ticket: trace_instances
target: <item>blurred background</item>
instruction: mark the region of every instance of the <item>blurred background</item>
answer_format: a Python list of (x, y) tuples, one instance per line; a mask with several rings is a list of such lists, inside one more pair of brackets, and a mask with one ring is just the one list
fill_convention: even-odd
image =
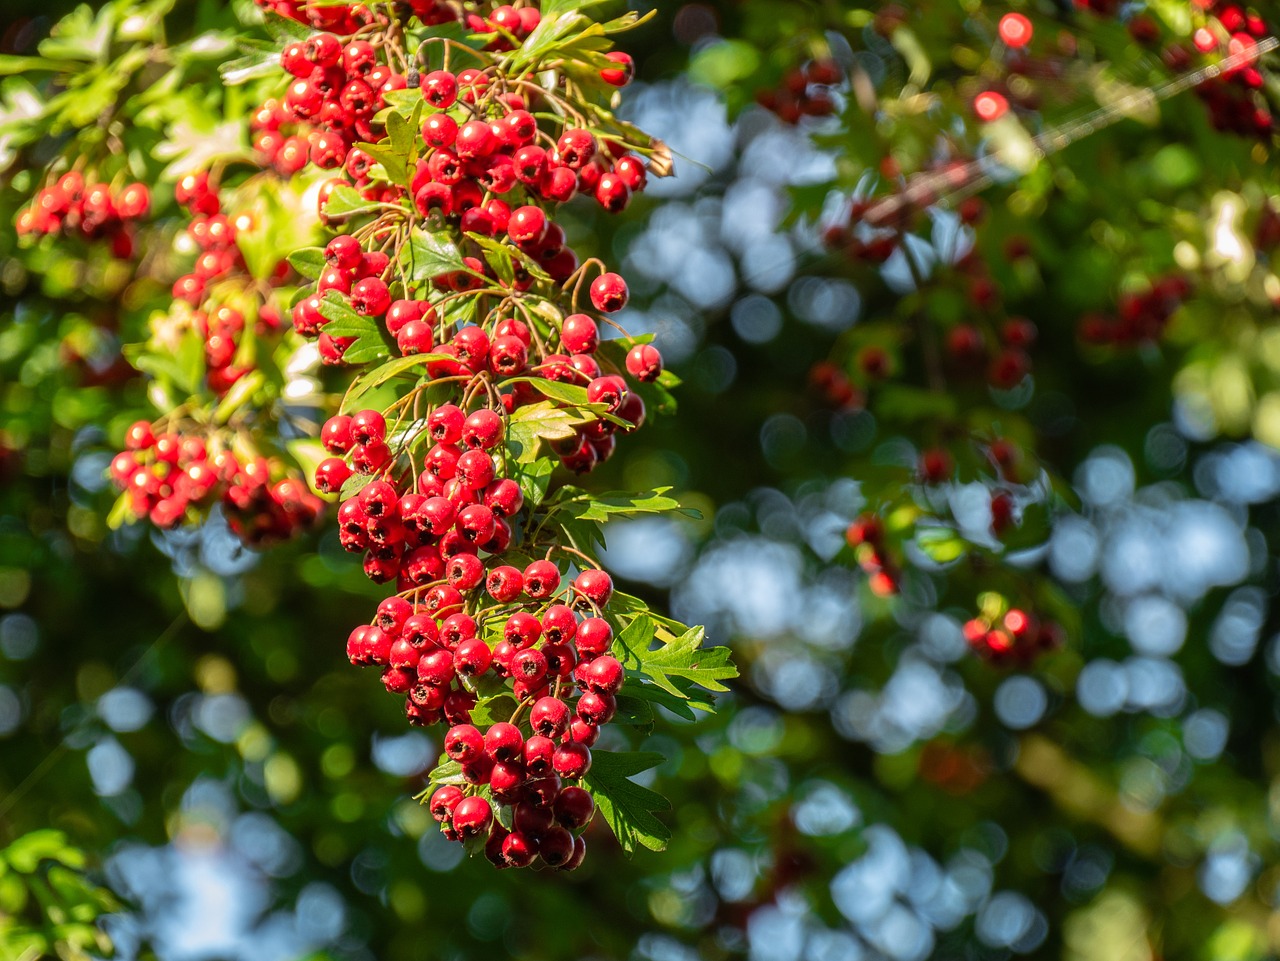
[[(1187, 93), (1076, 142), (1022, 175), (999, 171), (977, 228), (948, 205), (925, 209), (913, 230), (927, 272), (981, 251), (1005, 300), (1039, 328), (1032, 372), (1010, 391), (964, 381), (955, 402), (1013, 428), (1040, 465), (1051, 520), (1012, 557), (947, 566), (913, 554), (897, 597), (870, 592), (844, 534), (867, 506), (920, 501), (905, 465), (939, 437), (902, 395), (834, 407), (809, 386), (816, 362), (848, 359), (923, 308), (929, 318), (978, 310), (945, 281), (926, 304), (903, 258), (856, 264), (826, 243), (834, 200), (865, 190), (877, 152), (909, 167), (968, 122), (969, 79), (1009, 67), (976, 3), (852, 6), (724, 0), (664, 5), (623, 41), (639, 65), (619, 112), (672, 146), (677, 176), (655, 182), (620, 218), (572, 207), (569, 238), (593, 233), (631, 283), (632, 303), (620, 320), (633, 333), (651, 331), (683, 383), (677, 416), (656, 419), (589, 481), (594, 489), (672, 487), (703, 519), (613, 522), (606, 561), (628, 589), (733, 648), (743, 676), (714, 719), (693, 725), (669, 717), (646, 744), (669, 758), (653, 775), (672, 801), (670, 850), (624, 860), (602, 824), (576, 874), (498, 872), (443, 840), (413, 797), (441, 749), (433, 735), (405, 728), (401, 703), (347, 664), (339, 631), (378, 596), (330, 529), (263, 553), (246, 550), (217, 518), (196, 531), (108, 530), (106, 468), (123, 427), (145, 408), (145, 390), (120, 357), (156, 294), (113, 282), (109, 265), (85, 272), (0, 235), (0, 845), (48, 828), (0, 874), (0, 915), (66, 925), (100, 915), (117, 957), (196, 961), (374, 957), (807, 961), (1041, 958), (1141, 961), (1163, 957), (1268, 958), (1280, 943), (1277, 696), (1280, 642), (1273, 605), (1280, 463), (1271, 257), (1253, 227), (1276, 190), (1270, 139), (1242, 140), (1213, 129), (1201, 98)], [(1152, 88), (1167, 78), (1164, 63), (1125, 34), (1142, 3), (1113, 21), (1048, 4), (1022, 4), (1039, 28), (1077, 35), (1088, 76), (1015, 120), (1033, 134), (1095, 109), (1112, 84)], [(995, 665), (972, 654), (962, 629), (989, 584), (1050, 600), (1067, 629), (1064, 649), (1028, 665)], [(1163, 338), (1122, 353), (1081, 342), (1080, 318), (1171, 269), (1197, 278)], [(862, 121), (851, 84), (838, 83), (831, 114), (791, 121), (756, 101), (814, 54), (814, 43), (884, 98), (874, 124)], [(43, 155), (5, 140), (29, 92), (7, 80), (0, 106), (5, 223), (29, 195)], [(5, 0), (0, 48), (26, 55), (72, 4)], [(974, 481), (934, 492), (975, 542), (992, 523), (986, 488)], [(180, 3), (164, 22), (173, 36), (234, 30), (220, 3)], [(88, 867), (90, 885), (15, 880), (32, 849)], [(1150, 4), (1172, 31), (1187, 3)], [(1031, 265), (1006, 255), (1011, 236), (1030, 244)], [(903, 346), (903, 379), (922, 377)], [(886, 9), (911, 33), (885, 32)], [(979, 153), (1005, 134), (979, 130)]]

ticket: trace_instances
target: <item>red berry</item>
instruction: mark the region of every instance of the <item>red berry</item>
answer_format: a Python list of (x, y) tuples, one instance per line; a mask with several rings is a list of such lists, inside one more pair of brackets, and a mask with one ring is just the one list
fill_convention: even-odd
[(621, 51), (612, 51), (606, 54), (606, 58), (618, 66), (602, 68), (600, 72), (601, 78), (607, 83), (616, 87), (626, 86), (634, 76), (634, 61), (630, 55)]
[(625, 361), (628, 372), (640, 382), (651, 382), (657, 379), (663, 368), (662, 354), (650, 344), (635, 344), (628, 353)]
[(597, 277), (590, 286), (590, 297), (593, 304), (600, 311), (610, 313), (617, 311), (626, 305), (628, 298), (628, 289), (625, 281), (619, 274), (608, 272)]
[(493, 820), (492, 809), (489, 802), (484, 798), (477, 796), (463, 797), (452, 810), (452, 826), (463, 838), (478, 837), (487, 832)]
[(574, 780), (581, 778), (589, 771), (591, 764), (591, 753), (588, 747), (580, 742), (570, 742), (559, 745), (553, 755), (553, 768), (558, 775), (564, 778)]

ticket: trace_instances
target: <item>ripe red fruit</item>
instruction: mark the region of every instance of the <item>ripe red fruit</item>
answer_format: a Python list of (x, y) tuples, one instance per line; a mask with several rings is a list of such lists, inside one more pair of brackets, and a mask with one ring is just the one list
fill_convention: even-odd
[(524, 581), (521, 573), (517, 568), (507, 565), (492, 568), (485, 581), (487, 593), (500, 603), (508, 603), (516, 599), (524, 588)]
[(543, 600), (552, 596), (560, 585), (560, 573), (555, 564), (549, 561), (544, 560), (533, 562), (527, 566), (523, 574), (523, 590), (532, 598), (536, 600)]
[(386, 283), (378, 277), (367, 277), (354, 284), (351, 290), (351, 304), (354, 310), (364, 316), (377, 317), (385, 314), (391, 303), (391, 297)]
[(627, 370), (633, 377), (642, 382), (651, 382), (657, 379), (663, 369), (663, 363), (661, 353), (650, 344), (635, 344), (627, 354), (625, 362)]
[(430, 146), (438, 149), (449, 148), (454, 145), (459, 128), (456, 120), (446, 114), (437, 114), (427, 119), (424, 124), (422, 132), (424, 141)]
[(975, 97), (973, 103), (973, 109), (976, 116), (983, 122), (993, 122), (1006, 114), (1009, 107), (1008, 101), (1005, 96), (995, 91), (984, 91)]
[(582, 675), (590, 690), (600, 693), (612, 695), (617, 693), (621, 688), (625, 679), (625, 671), (620, 662), (610, 655), (604, 654), (597, 657), (582, 668)]
[(490, 727), (484, 736), (484, 750), (495, 762), (504, 763), (518, 762), (523, 756), (524, 739), (516, 725), (505, 722), (498, 722)]
[(503, 438), (503, 424), (501, 416), (495, 411), (485, 408), (474, 412), (466, 418), (462, 426), (460, 440), (469, 447), (476, 448), (487, 451), (496, 447)]
[(599, 332), (596, 322), (587, 314), (575, 313), (568, 316), (564, 319), (561, 330), (561, 342), (564, 350), (571, 354), (592, 354), (599, 345)]
[(530, 724), (535, 733), (548, 738), (559, 739), (567, 731), (570, 720), (570, 711), (568, 705), (554, 697), (549, 696), (539, 699), (530, 711)]
[(562, 163), (573, 170), (580, 170), (595, 156), (597, 146), (595, 138), (589, 131), (579, 128), (574, 128), (565, 131), (557, 142), (557, 150)]
[(591, 764), (591, 753), (587, 745), (574, 741), (558, 745), (552, 760), (554, 771), (563, 778), (573, 780), (580, 779), (589, 771)]
[(954, 463), (949, 453), (941, 449), (928, 449), (921, 454), (919, 466), (919, 473), (922, 481), (927, 484), (938, 484), (949, 480), (954, 469)]
[(609, 602), (613, 593), (613, 585), (611, 577), (605, 572), (597, 569), (581, 571), (572, 583), (575, 593), (589, 601), (595, 608), (604, 608)]
[(353, 441), (358, 444), (365, 445), (385, 440), (386, 430), (386, 424), (383, 415), (377, 411), (366, 409), (358, 412), (350, 418), (350, 430)]
[(486, 741), (477, 728), (469, 724), (461, 724), (451, 728), (445, 736), (444, 745), (444, 751), (453, 760), (463, 763), (467, 763), (479, 757), (486, 750)]
[(486, 799), (478, 796), (463, 797), (452, 810), (452, 828), (464, 838), (477, 837), (487, 832), (493, 820), (492, 808)]
[(553, 812), (556, 821), (569, 830), (576, 830), (588, 824), (594, 815), (595, 805), (591, 796), (585, 789), (575, 786), (566, 786), (561, 791), (553, 805)]
[(596, 185), (594, 192), (597, 202), (607, 211), (611, 213), (618, 213), (625, 209), (630, 202), (631, 190), (627, 183), (618, 173), (608, 172), (601, 175)]
[(462, 125), (458, 131), (454, 145), (455, 151), (460, 158), (471, 159), (487, 157), (494, 152), (498, 145), (497, 138), (489, 124), (480, 120), (472, 120)]
[(445, 576), (449, 584), (461, 591), (470, 590), (478, 586), (485, 577), (483, 563), (475, 554), (460, 553), (451, 557), (445, 567)]
[(545, 212), (541, 208), (531, 205), (526, 205), (512, 210), (508, 223), (507, 231), (512, 240), (518, 244), (523, 245), (533, 244), (543, 239), (546, 232), (548, 223)]
[(591, 617), (585, 619), (579, 624), (573, 638), (574, 645), (582, 659), (594, 658), (607, 652), (612, 642), (613, 634), (611, 626), (602, 618)]
[(612, 51), (606, 54), (606, 58), (617, 65), (600, 69), (600, 76), (607, 83), (616, 87), (626, 86), (634, 76), (634, 61), (630, 55), (621, 51)]
[(593, 304), (598, 310), (608, 313), (615, 312), (625, 306), (628, 300), (628, 289), (625, 281), (619, 274), (607, 272), (598, 277), (592, 283), (590, 289), (590, 297)]
[(456, 77), (452, 73), (442, 70), (435, 70), (422, 77), (421, 88), (424, 101), (430, 106), (438, 110), (444, 110), (453, 105), (457, 98), (458, 89)]
[(487, 643), (482, 638), (470, 638), (460, 643), (454, 652), (454, 667), (459, 675), (469, 677), (481, 675), (489, 669), (492, 661), (492, 653)]

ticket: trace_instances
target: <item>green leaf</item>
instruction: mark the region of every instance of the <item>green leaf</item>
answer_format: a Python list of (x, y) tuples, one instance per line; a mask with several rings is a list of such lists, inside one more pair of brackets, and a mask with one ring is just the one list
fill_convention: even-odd
[(22, 873), (33, 873), (42, 861), (51, 860), (77, 867), (83, 866), (83, 855), (68, 845), (66, 837), (62, 832), (51, 829), (43, 829), (24, 834), (3, 850), (4, 858), (13, 869)]
[(468, 232), (467, 236), (479, 245), (485, 251), (485, 260), (493, 269), (499, 280), (506, 285), (513, 284), (515, 276), (513, 261), (513, 253), (514, 249), (491, 238), (474, 232)]
[(480, 698), (471, 712), (471, 722), (482, 729), (497, 722), (509, 720), (517, 707), (517, 702), (514, 696), (509, 694), (501, 694), (495, 696)]
[(560, 490), (561, 499), (555, 502), (555, 508), (581, 520), (604, 522), (613, 517), (628, 517), (642, 514), (675, 512), (694, 518), (702, 516), (695, 510), (682, 507), (677, 499), (665, 496), (670, 487), (657, 488), (645, 493), (613, 492), (602, 494), (586, 493), (575, 487), (566, 486)]
[(555, 466), (554, 460), (549, 457), (538, 457), (526, 462), (517, 461), (511, 465), (511, 476), (518, 482), (528, 509), (532, 509), (541, 504), (546, 495)]
[(344, 409), (368, 392), (396, 376), (419, 367), (423, 368), (433, 361), (454, 359), (444, 354), (427, 353), (397, 358), (364, 373), (354, 379), (344, 398), (343, 405)]
[(576, 385), (539, 377), (521, 378), (529, 383), (544, 396), (571, 405), (581, 407), (587, 406), (589, 402), (586, 388)]
[(430, 232), (415, 228), (412, 232), (409, 243), (401, 249), (401, 264), (415, 281), (429, 281), (444, 274), (466, 269), (458, 246), (451, 240), (449, 231)]
[(327, 291), (319, 306), (320, 313), (328, 322), (323, 326), (323, 331), (335, 337), (357, 337), (375, 332), (378, 328), (375, 320), (360, 314), (353, 309), (337, 291)]
[[(408, 187), (410, 183), (412, 174), (407, 150), (402, 153), (390, 144), (376, 144), (364, 142), (359, 142), (355, 145), (365, 151), (382, 165), (388, 176), (392, 181), (402, 186)], [(332, 214), (332, 210), (326, 207), (326, 213)], [(388, 116), (399, 116), (393, 113)]]
[(631, 776), (653, 768), (664, 761), (663, 755), (651, 752), (621, 752), (593, 751), (592, 766), (583, 780), (603, 818), (613, 831), (624, 851), (630, 857), (640, 845), (654, 851), (664, 851), (672, 832), (653, 812), (670, 809), (670, 802), (661, 795), (630, 780)]
[(329, 218), (339, 218), (371, 212), (377, 209), (377, 205), (361, 196), (353, 187), (339, 186), (333, 190), (324, 209), (325, 216)]
[(437, 764), (430, 773), (429, 780), (429, 790), (424, 792), (424, 803), (429, 797), (429, 791), (441, 785), (446, 784), (467, 785), (466, 781), (462, 774), (461, 765), (442, 754)]
[(576, 427), (590, 419), (573, 408), (557, 408), (548, 401), (521, 406), (509, 418), (507, 429), (507, 444), (515, 449), (517, 462), (530, 463), (537, 458), (541, 439), (553, 440), (574, 437)]
[(616, 719), (647, 734), (653, 729), (655, 717), (651, 701), (647, 698), (635, 696), (634, 692), (630, 690), (625, 694), (617, 694), (616, 699)]
[(238, 409), (248, 402), (259, 389), (265, 384), (265, 376), (261, 370), (253, 370), (239, 378), (222, 398), (214, 412), (214, 421), (218, 424), (226, 424)]
[(311, 280), (317, 280), (326, 267), (326, 263), (324, 249), (319, 247), (305, 247), (290, 253), (287, 258), (290, 265), (302, 276)]
[[(739, 676), (738, 671), (731, 661), (731, 651), (725, 647), (706, 647), (702, 645), (705, 630), (698, 625), (650, 649), (657, 635), (657, 626), (648, 614), (640, 614), (614, 640), (615, 655), (629, 671), (638, 671), (670, 695), (691, 701), (690, 686), (695, 685), (709, 691), (722, 692), (729, 690), (721, 681)], [(711, 710), (694, 703), (699, 709)]]

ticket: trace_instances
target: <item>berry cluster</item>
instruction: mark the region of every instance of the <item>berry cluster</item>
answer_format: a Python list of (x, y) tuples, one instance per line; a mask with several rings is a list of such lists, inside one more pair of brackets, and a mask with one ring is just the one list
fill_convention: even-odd
[(819, 361), (810, 368), (809, 383), (812, 388), (821, 398), (826, 406), (838, 411), (855, 410), (865, 406), (865, 396), (851, 381), (844, 371), (829, 361)]
[(869, 514), (864, 514), (855, 519), (846, 530), (846, 540), (854, 549), (858, 564), (869, 576), (868, 585), (873, 593), (882, 597), (898, 594), (901, 582), (901, 568), (887, 551), (885, 527), (879, 517)]
[[(487, 13), (457, 13), (472, 34), (491, 35), (468, 70), (427, 69), (429, 36), (418, 51), (398, 47), (403, 31), (366, 31), (344, 42), (332, 26), (286, 47), (280, 63), (292, 79), (284, 96), (255, 112), (256, 147), (282, 173), (311, 165), (342, 172), (319, 191), (320, 218), (337, 232), (314, 257), (313, 284), (293, 304), (292, 324), (330, 366), (353, 366), (399, 354), (397, 370), (412, 374), (417, 384), (386, 406), (336, 414), (323, 425), (320, 440), (330, 455), (315, 467), (315, 488), (342, 497), (337, 514), (342, 547), (363, 555), (365, 575), (396, 590), (346, 640), (352, 664), (378, 666), (387, 691), (403, 696), (410, 724), (446, 724), (445, 751), (458, 769), (437, 769), (429, 807), (450, 839), (480, 839), (499, 866), (577, 867), (586, 849), (580, 833), (595, 812), (591, 795), (581, 786), (600, 727), (614, 718), (625, 671), (610, 652), (614, 631), (604, 612), (614, 592), (609, 575), (535, 516), (518, 466), (543, 435), (565, 469), (585, 473), (613, 454), (618, 436), (642, 425), (646, 407), (636, 387), (662, 375), (662, 355), (648, 343), (609, 343), (601, 325), (628, 302), (627, 283), (597, 260), (580, 261), (553, 215), (558, 205), (585, 194), (611, 213), (621, 211), (647, 181), (646, 165), (624, 140), (588, 131), (578, 89), (545, 87), (508, 74), (506, 52), (532, 33), (541, 18), (537, 8), (498, 6)], [(633, 70), (629, 56), (611, 52), (597, 69), (602, 89), (627, 83)], [(513, 438), (513, 420), (534, 424), (539, 415), (560, 418), (555, 431)], [(414, 244), (431, 243), (438, 269), (418, 270)], [(412, 4), (412, 13), (430, 26), (449, 7)], [(391, 62), (424, 64), (423, 70), (392, 71)], [(331, 213), (338, 196), (348, 198), (341, 214)]]
[(801, 66), (788, 71), (776, 88), (759, 90), (756, 94), (756, 102), (762, 107), (777, 115), (783, 122), (795, 125), (805, 116), (820, 117), (832, 115), (838, 107), (834, 95), (836, 88), (844, 82), (844, 72), (838, 63), (828, 58), (812, 60)]
[[(450, 839), (488, 838), (487, 853), (501, 866), (526, 866), (539, 856), (549, 865), (572, 870), (580, 862), (585, 843), (568, 832), (585, 826), (594, 810), (586, 791), (561, 784), (585, 776), (600, 726), (612, 720), (625, 671), (609, 652), (614, 631), (602, 614), (614, 592), (606, 572), (586, 567), (566, 586), (551, 546), (546, 557), (518, 567), (504, 561), (521, 524), (524, 497), (517, 482), (500, 476), (503, 418), (485, 406), (468, 415), (451, 403), (433, 409), (422, 429), (434, 443), (422, 458), (422, 473), (398, 478), (383, 415), (370, 409), (329, 419), (322, 434), (328, 450), (344, 453), (358, 469), (376, 477), (343, 502), (338, 512), (341, 542), (348, 551), (365, 551), (365, 572), (376, 582), (395, 580), (398, 593), (380, 603), (373, 624), (355, 627), (346, 641), (352, 664), (380, 666), (386, 690), (406, 696), (406, 715), (413, 725), (448, 724), (444, 752), (460, 765), (459, 779), (474, 787), (486, 787), (488, 797), (447, 784), (431, 795), (431, 809)], [(511, 718), (488, 723), (484, 732), (471, 723), (480, 689), (493, 694), (494, 685), (510, 691)], [(345, 459), (334, 456), (317, 467), (317, 486), (332, 490), (352, 474)], [(492, 803), (513, 807), (510, 832), (493, 820)]]
[(132, 256), (135, 247), (132, 223), (148, 215), (151, 204), (151, 194), (146, 184), (134, 182), (119, 188), (100, 182), (87, 183), (80, 171), (72, 170), (37, 192), (31, 204), (20, 211), (15, 225), (19, 236), (60, 234), (65, 237), (78, 236), (86, 240), (109, 240), (115, 257), (126, 258)]
[(1056, 622), (1039, 618), (1034, 613), (1011, 607), (998, 614), (977, 616), (966, 622), (963, 629), (967, 644), (977, 655), (994, 664), (1027, 666), (1042, 655), (1058, 649), (1064, 644), (1063, 629)]
[(221, 504), (231, 530), (247, 544), (257, 546), (284, 539), (309, 526), (317, 519), (324, 504), (297, 475), (290, 475), (279, 461), (262, 457), (240, 458), (217, 439), (212, 444), (199, 435), (157, 431), (151, 424), (139, 420), (126, 431), (126, 449), (115, 456), (110, 465), (110, 477), (127, 498), (128, 506), (135, 516), (148, 518), (158, 529), (176, 528), (192, 513), (203, 513), (215, 503)]
[(1118, 298), (1115, 316), (1094, 313), (1083, 317), (1079, 324), (1079, 335), (1085, 342), (1116, 347), (1129, 347), (1158, 340), (1162, 335), (1170, 319), (1193, 290), (1190, 281), (1184, 275), (1168, 275), (1154, 280), (1147, 291), (1125, 293)]
[[(280, 335), (283, 326), (280, 308), (262, 294), (246, 271), (243, 256), (236, 242), (237, 232), (253, 226), (248, 213), (232, 217), (223, 212), (218, 187), (212, 183), (207, 173), (188, 174), (175, 185), (175, 198), (190, 216), (185, 232), (198, 251), (192, 272), (180, 276), (173, 286), (174, 301), (192, 308), (187, 321), (205, 343), (206, 386), (220, 396), (254, 368), (252, 354), (242, 350), (246, 324), (245, 313), (222, 302), (229, 297), (248, 298), (256, 311), (255, 336)], [(283, 283), (289, 275), (288, 263), (282, 260), (270, 280), (271, 285)]]
[[(1262, 17), (1235, 4), (1226, 4), (1215, 11), (1216, 24), (1202, 26), (1193, 35), (1192, 44), (1201, 55), (1239, 57), (1243, 62), (1227, 70), (1219, 77), (1199, 85), (1195, 91), (1208, 109), (1211, 123), (1217, 130), (1268, 141), (1274, 129), (1274, 115), (1263, 92), (1265, 83), (1263, 74), (1258, 65), (1256, 51), (1258, 41), (1270, 35), (1269, 27)], [(1182, 62), (1182, 49), (1170, 47), (1165, 53), (1166, 63), (1176, 66)]]

